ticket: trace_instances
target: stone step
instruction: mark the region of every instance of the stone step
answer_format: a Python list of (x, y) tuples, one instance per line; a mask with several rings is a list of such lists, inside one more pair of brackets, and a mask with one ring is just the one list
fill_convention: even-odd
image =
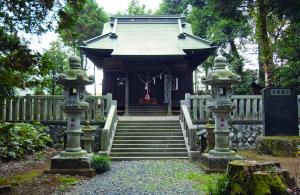
[(147, 156), (139, 157), (133, 156), (129, 156), (127, 157), (112, 157), (110, 158), (114, 161), (122, 161), (139, 160), (157, 160), (172, 159), (176, 160), (177, 159), (185, 160), (190, 159), (186, 156), (181, 156), (183, 157), (179, 156), (176, 157), (172, 156), (166, 156), (160, 157), (162, 156), (155, 157)]
[(137, 124), (143, 123), (141, 124), (152, 124), (165, 123), (180, 124), (179, 121), (175, 120), (133, 120), (135, 121), (131, 120), (122, 120), (118, 121), (118, 124), (126, 124), (130, 123)]
[(116, 140), (183, 140), (183, 136), (120, 136), (116, 135), (114, 138)]
[(185, 148), (112, 148), (111, 151), (111, 153), (123, 152), (127, 153), (125, 152), (187, 152), (187, 149)]
[(186, 157), (188, 156), (187, 152), (111, 152), (110, 156), (113, 157), (142, 157), (146, 156), (155, 157), (167, 157), (165, 156), (172, 157)]
[(139, 144), (146, 145), (150, 144), (148, 145), (155, 144), (157, 145), (162, 144), (185, 144), (184, 139), (180, 140), (114, 140), (113, 144)]
[(130, 126), (117, 126), (117, 130), (120, 129), (155, 129), (153, 128), (158, 129), (162, 129), (160, 128), (167, 129), (180, 129), (180, 127), (176, 126), (160, 126), (154, 127), (150, 125), (134, 125)]
[(137, 132), (135, 133), (142, 132), (158, 132), (156, 133), (165, 132), (182, 132), (182, 130), (180, 129), (119, 129), (115, 132), (117, 133), (122, 132)]
[(120, 127), (135, 126), (147, 126), (151, 125), (153, 127), (166, 127), (164, 126), (170, 127), (168, 126), (175, 127), (173, 126), (178, 127), (180, 128), (180, 124), (176, 123), (118, 123), (118, 125), (116, 126)]
[(116, 136), (183, 136), (182, 132), (123, 132), (117, 131), (115, 135)]
[(186, 147), (184, 143), (180, 144), (156, 144), (158, 143), (152, 144), (154, 143), (150, 144), (149, 143), (145, 144), (137, 144), (133, 143), (121, 144), (116, 144), (114, 143), (112, 147), (113, 148), (184, 148)]

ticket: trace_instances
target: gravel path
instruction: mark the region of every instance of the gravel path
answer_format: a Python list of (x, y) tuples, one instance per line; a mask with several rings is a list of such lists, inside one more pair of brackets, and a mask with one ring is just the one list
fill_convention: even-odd
[(90, 180), (84, 182), (75, 186), (72, 192), (65, 193), (70, 195), (77, 194), (88, 195), (86, 194), (111, 195), (138, 195), (142, 194), (165, 195), (191, 195), (202, 194), (193, 188), (193, 182), (190, 180), (180, 178), (180, 174), (185, 174), (191, 172), (201, 172), (201, 169), (189, 161), (181, 160), (156, 160), (152, 161), (148, 160), (146, 161), (125, 161), (113, 162), (111, 171), (98, 175)]

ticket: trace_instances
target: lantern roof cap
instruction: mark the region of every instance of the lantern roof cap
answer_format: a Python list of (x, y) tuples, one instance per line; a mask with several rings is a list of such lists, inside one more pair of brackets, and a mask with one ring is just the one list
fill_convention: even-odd
[(241, 79), (239, 75), (235, 74), (235, 73), (228, 69), (226, 69), (227, 64), (228, 66), (227, 60), (224, 56), (220, 55), (214, 59), (214, 67), (213, 71), (210, 72), (208, 76), (205, 76), (201, 78), (202, 83), (205, 84), (209, 85), (218, 84), (235, 84), (240, 83)]
[(81, 69), (81, 58), (75, 55), (74, 56), (70, 56), (68, 60), (69, 60), (69, 65), (70, 69)]
[(225, 68), (227, 65), (227, 60), (224, 56), (220, 55), (219, 54), (216, 58), (215, 56), (214, 63), (214, 69), (225, 69)]

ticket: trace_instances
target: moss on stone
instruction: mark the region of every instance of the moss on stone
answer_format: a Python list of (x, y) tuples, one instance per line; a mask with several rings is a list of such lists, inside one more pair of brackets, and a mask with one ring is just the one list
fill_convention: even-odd
[(276, 156), (289, 157), (295, 157), (297, 154), (297, 146), (300, 145), (300, 136), (259, 136), (256, 140), (256, 149), (259, 153), (268, 154)]
[(242, 160), (234, 161), (229, 162), (227, 174), (230, 182), (228, 187), (228, 191), (232, 194), (253, 194), (257, 195), (272, 194), (286, 194), (286, 190), (288, 187), (292, 187), (296, 185), (294, 181), (291, 179), (286, 171), (281, 169), (280, 168), (279, 164), (275, 163), (259, 163), (254, 161)]
[(254, 194), (260, 195), (269, 194), (282, 194), (282, 195), (286, 194), (286, 189), (287, 187), (278, 174), (263, 172), (256, 172), (255, 174), (254, 172), (252, 176), (253, 178), (255, 190), (254, 188)]

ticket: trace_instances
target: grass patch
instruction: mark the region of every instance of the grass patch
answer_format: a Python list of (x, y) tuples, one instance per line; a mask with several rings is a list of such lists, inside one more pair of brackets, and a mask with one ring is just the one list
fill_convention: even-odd
[(72, 185), (76, 184), (79, 180), (79, 179), (75, 177), (71, 177), (59, 176), (58, 178), (58, 182), (66, 186)]
[(35, 178), (43, 174), (41, 170), (33, 170), (31, 171), (30, 171), (19, 174), (9, 177), (1, 179), (0, 180), (0, 185), (6, 185), (17, 186), (21, 184), (26, 182), (31, 181)]
[(58, 176), (57, 180), (59, 183), (59, 187), (58, 189), (62, 192), (63, 192), (71, 186), (76, 184), (81, 180), (75, 177), (69, 176)]
[(193, 187), (197, 192), (201, 193), (206, 192), (208, 193), (212, 187), (214, 187), (215, 184), (214, 181), (218, 180), (223, 177), (224, 177), (224, 174), (207, 174), (196, 172), (190, 172), (186, 173), (179, 173), (175, 176), (179, 179), (185, 179), (190, 180), (194, 183)]
[(151, 184), (146, 184), (144, 187), (144, 188), (147, 192), (151, 192), (150, 193), (155, 191), (157, 189), (155, 185), (156, 184), (153, 184), (149, 183)]

